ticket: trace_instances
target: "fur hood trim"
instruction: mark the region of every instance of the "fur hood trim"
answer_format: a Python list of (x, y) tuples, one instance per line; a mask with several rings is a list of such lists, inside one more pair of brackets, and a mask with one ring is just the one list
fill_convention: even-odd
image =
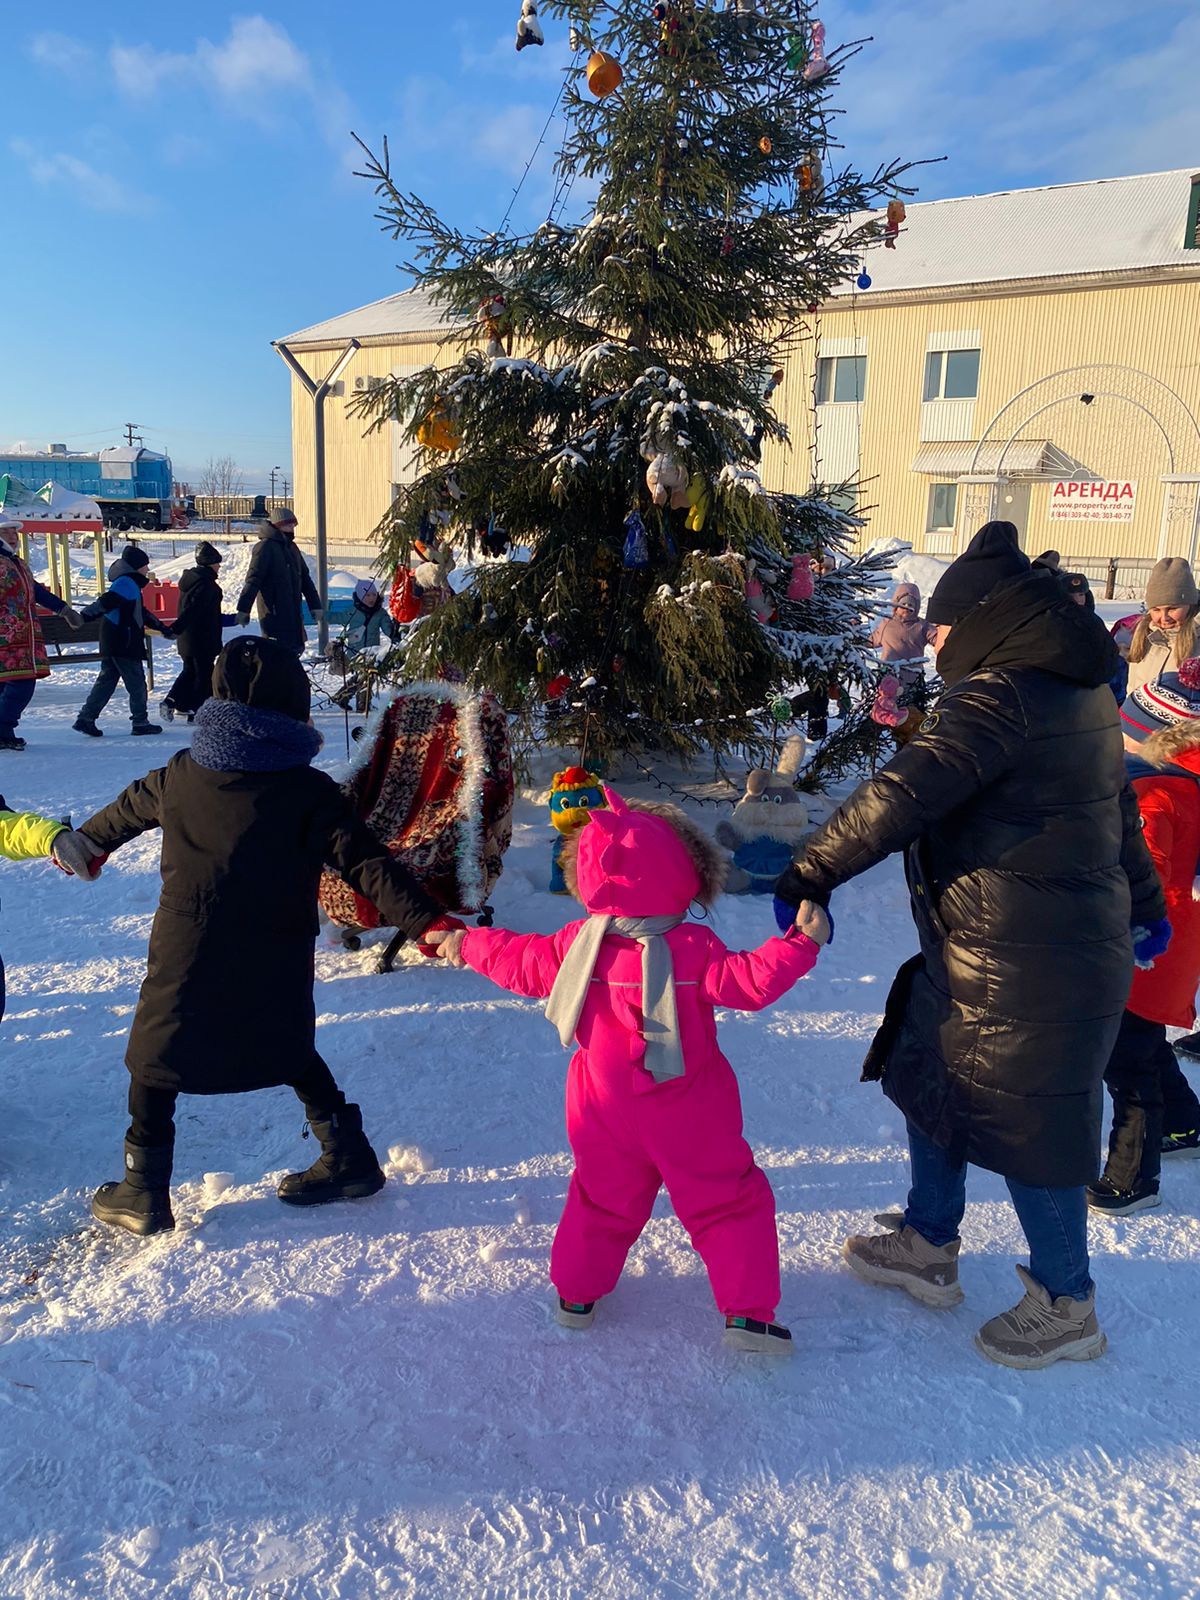
[[(625, 803), (630, 810), (651, 814), (669, 822), (684, 844), (693, 863), (700, 881), (699, 901), (706, 908), (710, 907), (723, 892), (730, 860), (712, 838), (677, 806), (670, 803), (625, 798)], [(580, 899), (577, 874), (577, 855), (583, 828), (572, 831), (564, 841), (560, 856), (560, 864), (568, 891), (575, 899)]]
[(1139, 745), (1137, 753), (1147, 764), (1159, 768), (1163, 768), (1173, 763), (1182, 753), (1200, 749), (1200, 719), (1186, 719), (1175, 721), (1158, 730)]

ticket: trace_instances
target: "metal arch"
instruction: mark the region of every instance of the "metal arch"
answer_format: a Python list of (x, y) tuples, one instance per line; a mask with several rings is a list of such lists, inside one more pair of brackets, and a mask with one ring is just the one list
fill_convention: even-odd
[[(1160, 418), (1147, 406), (1132, 397), (1115, 390), (1095, 390), (1094, 398), (1112, 398), (1131, 405), (1146, 415), (1161, 434), (1167, 449), (1170, 473), (1174, 475), (1176, 471), (1175, 451), (1172, 440)], [(1022, 431), (1046, 412), (1058, 406), (1078, 401), (1078, 397), (1069, 393), (1050, 401), (1025, 418), (1006, 442), (998, 460), (995, 470), (997, 476), (1003, 476), (1004, 464), (1008, 451), (1017, 440)]]
[[(1182, 447), (1186, 436), (1192, 449), (1178, 452), (1193, 459), (1200, 468), (1200, 422), (1180, 395), (1166, 383), (1143, 370), (1116, 363), (1085, 363), (1046, 375), (1021, 389), (993, 416), (976, 446), (970, 470), (972, 476), (978, 472), (984, 445), (993, 441), (996, 429), (1004, 417), (1037, 389), (1079, 378), (1083, 375), (1122, 374), (1162, 395), (1167, 403), (1165, 409), (1175, 411), (1175, 421), (1180, 424), (1178, 437), (1173, 443), (1165, 421), (1154, 409), (1120, 390), (1106, 390), (1106, 396), (1125, 399), (1138, 406), (1152, 417), (1168, 442), (1168, 452), (1174, 464), (1177, 444)], [(1027, 425), (1048, 407), (1043, 407), (1021, 421), (1009, 442), (1016, 438)], [(1079, 390), (1077, 383), (1059, 398), (1068, 399)]]

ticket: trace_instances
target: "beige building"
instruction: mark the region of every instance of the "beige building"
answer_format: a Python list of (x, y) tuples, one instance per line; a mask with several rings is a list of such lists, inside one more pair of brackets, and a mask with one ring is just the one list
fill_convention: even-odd
[[(762, 468), (769, 485), (805, 491), (815, 476), (826, 483), (862, 479), (861, 502), (873, 508), (868, 537), (902, 537), (927, 554), (951, 555), (989, 514), (1015, 521), (1031, 553), (1052, 546), (1079, 563), (1149, 561), (1166, 552), (1200, 556), (1200, 176), (1188, 170), (912, 205), (896, 248), (872, 247), (862, 265), (870, 285), (849, 285), (820, 305), (775, 397), (793, 435), (791, 448), (768, 447)], [(281, 341), (310, 380), (322, 380), (349, 351), (325, 406), (328, 528), (331, 543), (366, 540), (413, 469), (412, 451), (396, 424), (364, 439), (361, 422), (346, 413), (346, 399), (385, 373), (406, 373), (439, 360), (439, 317), (422, 291), (408, 291), (300, 331)], [(306, 384), (292, 378), (295, 505), (310, 528), (315, 506), (313, 406)]]

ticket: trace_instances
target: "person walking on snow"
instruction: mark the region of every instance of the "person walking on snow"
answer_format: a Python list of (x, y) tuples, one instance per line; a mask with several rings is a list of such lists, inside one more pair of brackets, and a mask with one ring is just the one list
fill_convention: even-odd
[(1200, 661), (1192, 661), (1133, 692), (1121, 711), (1127, 747), (1137, 751), (1125, 759), (1144, 825), (1143, 836), (1164, 888), (1172, 937), (1165, 951), (1137, 972), (1105, 1076), (1114, 1106), (1105, 1172), (1088, 1193), (1091, 1209), (1109, 1215), (1128, 1215), (1158, 1206), (1162, 1155), (1200, 1156), (1200, 1103), (1165, 1036), (1168, 1025), (1192, 1029), (1196, 1019), (1195, 997), (1200, 980), (1200, 698)]
[(166, 628), (143, 608), (142, 592), (149, 580), (147, 554), (137, 547), (129, 544), (108, 572), (110, 588), (82, 610), (82, 619), (102, 618), (100, 643), (101, 667), (93, 687), (73, 725), (74, 730), (94, 738), (102, 736), (97, 721), (120, 681), (124, 683), (129, 699), (133, 735), (160, 735), (163, 728), (148, 721), (148, 694), (145, 670), (147, 628), (166, 636)]
[(190, 722), (201, 704), (211, 695), (213, 667), (222, 647), (222, 627), (236, 625), (237, 617), (223, 615), (221, 609), (223, 595), (217, 579), (223, 554), (210, 543), (203, 541), (195, 549), (195, 566), (182, 574), (179, 585), (180, 605), (178, 616), (170, 631), (176, 642), (182, 665), (180, 673), (162, 703), (162, 714), (170, 721), (177, 713), (186, 715)]
[(319, 618), (322, 612), (320, 597), (309, 573), (305, 558), (295, 543), (296, 514), (285, 506), (275, 509), (261, 526), (245, 583), (237, 604), (237, 622), (240, 627), (248, 626), (252, 607), (256, 604), (262, 634), (301, 655), (307, 644), (302, 608), (306, 601), (314, 618)]
[(83, 618), (64, 601), (37, 581), (8, 539), (18, 537), (23, 524), (0, 512), (0, 751), (20, 752), (26, 748), (25, 740), (17, 735), (17, 726), (34, 693), (38, 680), (50, 674), (43, 635), (35, 609), (37, 605), (62, 616), (73, 627), (80, 627)]
[(981, 1353), (1005, 1365), (1029, 1368), (1103, 1353), (1087, 1247), (1087, 1185), (1097, 1177), (1104, 1077), (1129, 993), (1133, 956), (1151, 960), (1169, 939), (1165, 904), (1124, 774), (1117, 709), (1108, 685), (1117, 651), (1100, 620), (1071, 601), (1054, 575), (1030, 569), (1010, 522), (984, 526), (937, 583), (927, 616), (938, 627), (937, 666), (948, 688), (907, 746), (853, 794), (806, 844), (776, 885), (781, 921), (804, 899), (826, 904), (834, 890), (895, 852), (903, 852), (921, 952), (900, 967), (864, 1068), (907, 1117), (912, 1183), (905, 1211), (879, 1216), (885, 1232), (846, 1241), (845, 1263), (867, 1283), (896, 1286), (933, 1308), (959, 1304), (958, 1259), (968, 1163), (1003, 1175), (1030, 1248), (1030, 1268), (1016, 1268), (1027, 1293), (1017, 1306), (986, 1323), (975, 1339)]
[(175, 1227), (169, 1192), (175, 1138), (174, 1111), (179, 1093), (222, 1094), (289, 1084), (301, 1100), (322, 1153), (309, 1170), (284, 1177), (277, 1194), (288, 1204), (307, 1205), (374, 1194), (385, 1182), (357, 1105), (349, 1104), (315, 1047), (314, 960), (319, 878), (326, 863), (383, 912), (385, 921), (415, 937), (438, 919), (441, 910), (355, 816), (349, 801), (330, 777), (310, 766), (322, 742), (311, 724), (309, 683), (294, 652), (270, 640), (243, 636), (224, 649), (214, 670), (213, 695), (197, 712), (192, 747), (134, 783), (79, 830), (98, 852), (109, 853), (154, 827), (162, 830), (162, 894), (150, 936), (148, 963), (125, 1055), (131, 1078), (123, 1180), (102, 1185), (91, 1207), (98, 1220), (144, 1236)]
[(393, 641), (397, 633), (396, 626), (386, 608), (374, 582), (368, 578), (356, 583), (353, 595), (353, 615), (347, 627), (346, 648), (353, 653), (377, 649), (383, 637)]
[(458, 965), (467, 965), (512, 993), (549, 998), (547, 1013), (564, 1045), (578, 1045), (568, 1070), (566, 1117), (575, 1166), (551, 1255), (551, 1277), (558, 1294), (558, 1321), (573, 1328), (591, 1324), (596, 1301), (614, 1290), (629, 1250), (644, 1229), (663, 1183), (707, 1270), (717, 1306), (726, 1318), (725, 1342), (744, 1350), (789, 1354), (791, 1333), (773, 1321), (780, 1297), (780, 1269), (773, 1194), (744, 1137), (736, 1077), (716, 1043), (714, 1007), (763, 1010), (812, 969), (830, 930), (824, 911), (802, 905), (786, 935), (747, 953), (730, 953), (709, 929), (683, 920), (693, 899), (708, 907), (721, 892), (726, 864), (715, 844), (674, 806), (624, 800), (606, 787), (607, 810), (599, 810), (563, 845), (562, 866), (568, 888), (589, 913), (551, 937), (485, 929), (450, 933), (440, 939), (438, 953)]

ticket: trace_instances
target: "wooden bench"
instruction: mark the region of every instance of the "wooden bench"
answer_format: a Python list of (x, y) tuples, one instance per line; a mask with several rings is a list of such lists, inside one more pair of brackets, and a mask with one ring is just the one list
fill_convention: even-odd
[[(64, 645), (98, 645), (101, 635), (102, 619), (87, 620), (76, 630), (60, 614), (44, 613), (39, 615), (38, 620), (47, 648), (47, 660), (51, 668), (100, 663), (104, 659), (98, 651), (64, 650)], [(152, 646), (147, 653), (147, 680), (149, 689), (153, 690), (155, 686)]]

